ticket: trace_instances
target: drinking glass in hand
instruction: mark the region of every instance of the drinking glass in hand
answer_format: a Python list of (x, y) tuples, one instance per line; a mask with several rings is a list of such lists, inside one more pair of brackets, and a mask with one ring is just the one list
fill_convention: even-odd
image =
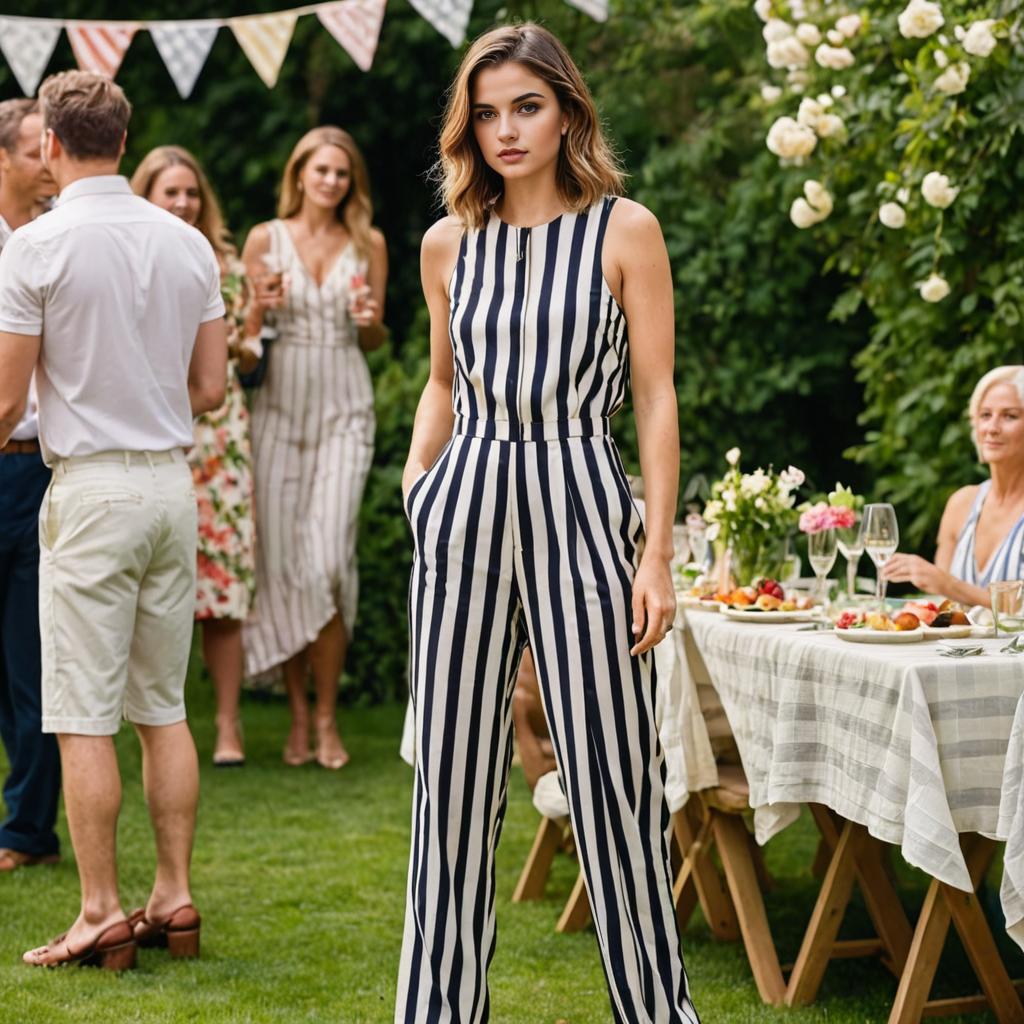
[(1024, 632), (1024, 581), (1002, 581), (990, 583), (990, 589), (994, 629), (997, 636), (1001, 634), (1015, 634)]
[(817, 579), (817, 583), (822, 605), (828, 607), (826, 578), (834, 566), (837, 556), (837, 539), (835, 530), (831, 528), (808, 534), (808, 558)]
[(847, 596), (852, 601), (856, 593), (856, 584), (857, 570), (860, 559), (864, 551), (863, 530), (863, 515), (858, 511), (855, 523), (852, 527), (836, 529), (836, 533), (838, 549), (846, 561), (847, 587)]
[(896, 551), (899, 541), (899, 532), (895, 510), (890, 503), (873, 503), (865, 506), (863, 514), (862, 531), (864, 547), (875, 566), (877, 575), (876, 596), (879, 603), (879, 610), (884, 610), (885, 595), (887, 582), (883, 576), (882, 571), (886, 563)]

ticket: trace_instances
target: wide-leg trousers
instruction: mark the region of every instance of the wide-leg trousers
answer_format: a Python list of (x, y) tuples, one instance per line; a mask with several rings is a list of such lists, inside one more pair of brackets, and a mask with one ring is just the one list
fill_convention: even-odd
[(631, 590), (643, 529), (613, 442), (599, 420), (522, 425), (511, 441), (508, 423), (462, 423), (433, 466), (414, 483), (406, 503), (416, 548), (410, 588), (411, 680), (416, 722), (416, 764), (407, 909), (394, 1019), (402, 1024), (474, 1024), (490, 1019), (486, 971), (495, 951), (495, 854), (506, 805), (511, 749), (511, 706), (516, 668), (524, 643), (532, 650), (590, 902), (616, 1024), (671, 1024), (698, 1020), (689, 995), (672, 902), (662, 755), (654, 720), (653, 656), (631, 657)]

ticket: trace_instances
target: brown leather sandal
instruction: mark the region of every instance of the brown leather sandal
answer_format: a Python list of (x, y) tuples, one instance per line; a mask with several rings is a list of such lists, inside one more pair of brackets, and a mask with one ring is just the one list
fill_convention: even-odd
[(129, 915), (128, 922), (132, 929), (135, 941), (140, 948), (167, 948), (172, 958), (198, 958), (200, 949), (200, 937), (201, 917), (193, 904), (186, 904), (174, 911), (162, 922), (152, 922), (147, 919), (144, 908), (138, 908)]
[(58, 863), (60, 859), (59, 854), (39, 855), (29, 854), (8, 848), (0, 848), (0, 873), (13, 871), (21, 868), (42, 865), (50, 865)]
[(23, 961), (31, 966), (44, 967), (56, 967), (72, 965), (85, 966), (95, 966), (105, 970), (120, 971), (135, 968), (137, 948), (129, 922), (123, 920), (109, 926), (98, 934), (87, 948), (77, 952), (71, 950), (67, 943), (67, 932), (55, 937), (41, 950), (25, 953), (26, 958), (32, 953), (48, 953), (57, 945), (64, 943), (64, 951), (50, 960), (44, 962), (36, 957)]

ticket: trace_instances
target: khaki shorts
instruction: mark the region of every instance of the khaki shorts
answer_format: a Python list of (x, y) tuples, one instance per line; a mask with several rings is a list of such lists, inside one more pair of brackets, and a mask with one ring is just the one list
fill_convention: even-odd
[(106, 452), (57, 461), (40, 513), (40, 628), (42, 652), (42, 727), (44, 732), (95, 735), (115, 735), (123, 717), (133, 723), (156, 726), (175, 724), (185, 719), (183, 692), (193, 627), (197, 533), (197, 509), (191, 474), (181, 449), (163, 452)]

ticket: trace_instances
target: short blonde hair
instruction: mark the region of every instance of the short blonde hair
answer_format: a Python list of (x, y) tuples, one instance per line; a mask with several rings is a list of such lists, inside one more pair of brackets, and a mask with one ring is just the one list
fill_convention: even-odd
[(69, 156), (78, 160), (118, 158), (133, 108), (119, 85), (102, 75), (78, 70), (56, 73), (44, 81), (39, 91), (39, 97), (44, 129), (52, 130)]
[(210, 243), (221, 260), (238, 255), (237, 251), (231, 240), (215, 193), (197, 159), (187, 150), (180, 146), (166, 145), (151, 150), (141, 161), (131, 178), (130, 183), (133, 191), (144, 198), (149, 199), (157, 178), (165, 170), (174, 166), (183, 166), (192, 171), (196, 178), (200, 195), (200, 210), (196, 226)]
[(336, 213), (338, 219), (347, 229), (357, 252), (365, 259), (370, 255), (373, 210), (365, 161), (353, 137), (343, 129), (333, 126), (321, 126), (306, 133), (294, 147), (283, 172), (277, 213), (279, 218), (284, 219), (296, 215), (302, 207), (302, 191), (299, 187), (299, 178), (304, 167), (314, 152), (322, 146), (334, 146), (346, 152), (350, 163), (350, 188), (338, 206)]
[(491, 206), (503, 193), (503, 180), (484, 160), (472, 129), (472, 91), (479, 71), (512, 62), (520, 64), (547, 83), (553, 89), (562, 112), (568, 116), (569, 126), (561, 145), (556, 173), (557, 192), (565, 205), (575, 212), (582, 212), (607, 194), (621, 194), (624, 174), (604, 134), (594, 101), (579, 70), (561, 41), (546, 29), (532, 22), (516, 25), (496, 28), (478, 38), (465, 55), (450, 89), (440, 139), (440, 159), (435, 174), (440, 183), (440, 197), (447, 211), (469, 227), (482, 227)]
[(1010, 384), (1015, 390), (1024, 408), (1024, 365), (1005, 365), (989, 371), (983, 375), (974, 388), (968, 405), (968, 414), (971, 425), (971, 436), (980, 460), (981, 454), (977, 436), (977, 419), (986, 394), (994, 386), (1000, 384)]

